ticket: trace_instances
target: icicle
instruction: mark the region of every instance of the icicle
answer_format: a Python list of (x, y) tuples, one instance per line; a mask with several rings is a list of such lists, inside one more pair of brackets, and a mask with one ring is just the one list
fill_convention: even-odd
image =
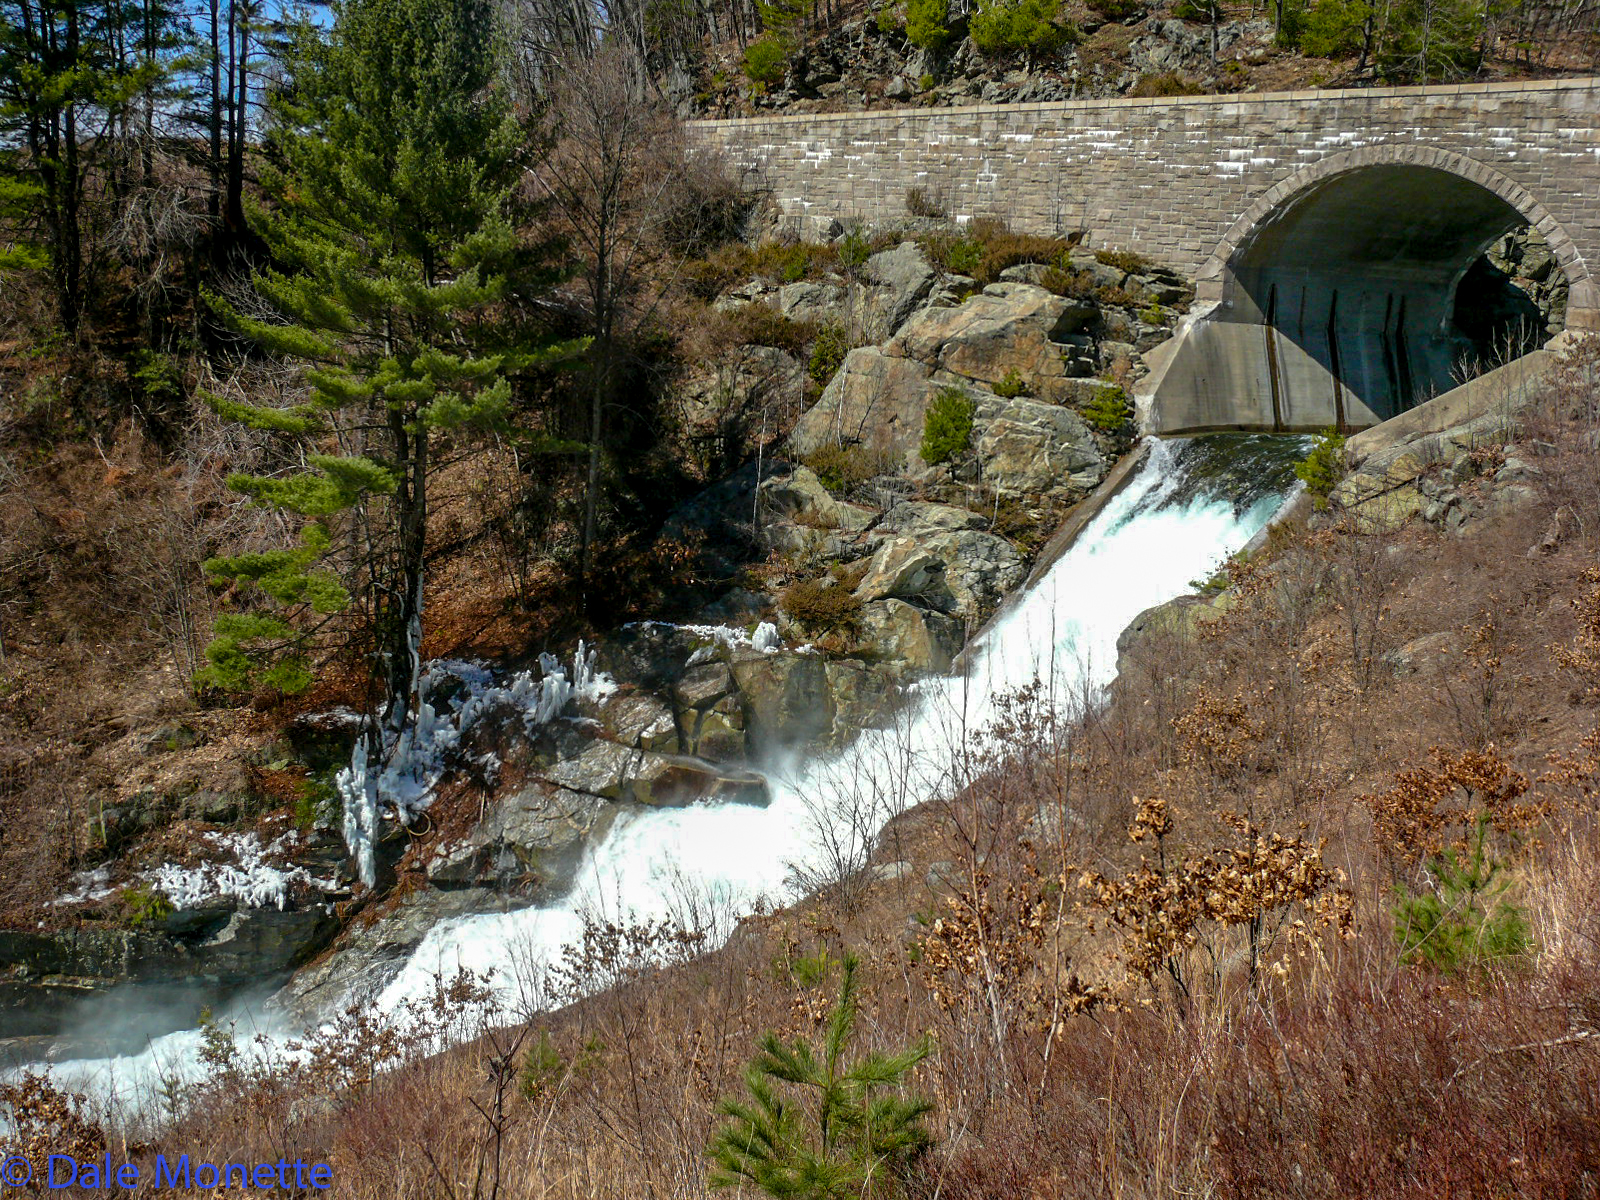
[(336, 775), (336, 786), (343, 803), (343, 836), (347, 849), (355, 860), (359, 877), (369, 888), (376, 885), (375, 850), (379, 826), (378, 803), (378, 778), (371, 772), (367, 752), (367, 739), (364, 732), (357, 737), (349, 767)]
[(760, 622), (751, 637), (751, 644), (754, 649), (766, 653), (773, 653), (781, 648), (781, 640), (776, 626), (769, 622)]
[[(564, 716), (575, 699), (600, 703), (617, 689), (615, 681), (596, 667), (597, 652), (580, 642), (569, 671), (554, 655), (540, 654), (538, 679), (530, 672), (520, 672), (501, 684), (484, 664), (441, 659), (417, 667), (414, 711), (408, 724), (386, 712), (380, 720), (381, 748), (370, 754), (365, 734), (358, 738), (349, 767), (339, 773), (336, 783), (344, 805), (343, 823), (345, 840), (363, 881), (372, 886), (375, 880), (375, 847), (380, 831), (380, 810), (388, 807), (401, 820), (411, 822), (431, 804), (437, 784), (447, 770), (447, 760), (473, 725), (492, 711), (519, 710), (529, 731)], [(430, 699), (441, 683), (452, 678), (462, 686), (451, 700), (437, 705)]]

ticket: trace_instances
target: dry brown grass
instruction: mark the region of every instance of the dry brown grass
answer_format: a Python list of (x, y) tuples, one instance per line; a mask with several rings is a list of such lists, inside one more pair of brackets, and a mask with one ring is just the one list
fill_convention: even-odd
[[(1237, 569), (1234, 604), (1198, 637), (1152, 636), (1131, 650), (1110, 706), (1073, 721), (1026, 692), (969, 742), (957, 795), (907, 814), (883, 833), (878, 858), (910, 863), (908, 873), (741, 922), (721, 950), (702, 956), (678, 928), (592, 928), (585, 944), (545, 971), (522, 970), (526, 1019), (437, 1055), (420, 1046), (377, 1077), (260, 1080), (242, 1098), (203, 1088), (152, 1145), (228, 1161), (291, 1155), (333, 1162), (340, 1192), (354, 1197), (704, 1197), (704, 1146), (761, 1030), (812, 1032), (824, 1017), (828, 988), (800, 984), (790, 967), (804, 955), (863, 952), (865, 1048), (894, 1049), (931, 1032), (937, 1048), (910, 1085), (934, 1100), (938, 1147), (920, 1163), (914, 1197), (1240, 1197), (1587, 1196), (1600, 1180), (1600, 841), (1600, 722), (1583, 655), (1598, 529), (1575, 520), (1553, 546), (1540, 548), (1556, 510), (1585, 502), (1548, 471), (1533, 501), (1475, 521), (1461, 537), (1416, 527), (1379, 535), (1352, 523), (1279, 532), (1267, 553)], [(1532, 936), (1525, 953), (1443, 971), (1406, 961), (1393, 935), (1393, 865), (1421, 835), (1446, 846), (1475, 805), (1508, 817), (1500, 854)], [(1590, 417), (1544, 413), (1549, 462), (1571, 462)], [(1390, 807), (1373, 801), (1417, 781)]]

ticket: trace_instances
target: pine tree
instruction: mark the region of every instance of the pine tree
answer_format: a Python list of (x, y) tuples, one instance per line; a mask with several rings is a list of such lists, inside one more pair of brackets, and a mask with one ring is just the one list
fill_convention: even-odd
[(90, 156), (103, 140), (93, 138), (98, 129), (116, 129), (131, 97), (152, 84), (161, 67), (146, 69), (122, 55), (124, 12), (118, 4), (89, 0), (0, 0), (0, 217), (20, 224), (31, 209), (37, 226), (5, 256), (10, 268), (49, 265), (59, 323), (64, 332), (76, 333), (86, 305), (84, 210)]
[(8, 170), (10, 155), (0, 156), (0, 229), (15, 231), (8, 236), (0, 235), (0, 274), (41, 269), (49, 265), (49, 255), (38, 242), (24, 232), (28, 214), (36, 210), (43, 194), (42, 188), (24, 174)]
[[(906, 1166), (930, 1147), (933, 1138), (921, 1122), (933, 1107), (927, 1099), (879, 1093), (900, 1086), (906, 1075), (932, 1051), (926, 1039), (894, 1055), (868, 1054), (849, 1064), (846, 1060), (859, 1010), (856, 979), (859, 959), (846, 954), (838, 998), (831, 1013), (820, 1052), (803, 1038), (787, 1044), (769, 1031), (744, 1078), (750, 1101), (723, 1099), (718, 1109), (731, 1120), (715, 1133), (708, 1151), (716, 1165), (709, 1181), (714, 1188), (738, 1187), (750, 1182), (776, 1200), (864, 1200), (896, 1194)], [(786, 1090), (800, 1093), (794, 1104), (785, 1099)]]
[(385, 773), (401, 770), (420, 697), (423, 580), (429, 509), (428, 484), (440, 454), (506, 422), (511, 396), (508, 373), (575, 353), (581, 346), (511, 341), (503, 314), (525, 293), (552, 278), (514, 233), (517, 182), (526, 140), (496, 88), (497, 39), (490, 0), (352, 0), (338, 9), (330, 33), (301, 28), (288, 58), (288, 84), (272, 97), (269, 154), (276, 165), (264, 180), (273, 205), (253, 215), (276, 264), (254, 274), (254, 290), (271, 312), (251, 315), (215, 295), (208, 300), (228, 324), (270, 352), (303, 364), (310, 395), (289, 411), (210, 397), (220, 415), (298, 441), (306, 469), (282, 476), (234, 476), (229, 485), (260, 503), (306, 518), (301, 544), (293, 550), (215, 559), (206, 565), (212, 580), (253, 584), (286, 613), (233, 613), (221, 620), (199, 682), (232, 688), (266, 685), (292, 691), (310, 683), (308, 616), (352, 610), (346, 628), (364, 637), (373, 708), (344, 779), (346, 834), (365, 882), (374, 883), (373, 845), (380, 803), (393, 800)]

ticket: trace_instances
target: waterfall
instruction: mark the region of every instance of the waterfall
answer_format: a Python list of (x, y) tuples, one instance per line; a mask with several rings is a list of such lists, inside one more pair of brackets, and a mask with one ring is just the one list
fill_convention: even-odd
[(861, 846), (849, 844), (913, 804), (943, 795), (960, 784), (961, 751), (968, 735), (992, 722), (999, 699), (1038, 679), (1058, 705), (1068, 708), (1101, 695), (1115, 673), (1117, 637), (1141, 611), (1186, 593), (1262, 529), (1282, 504), (1293, 478), (1286, 465), (1301, 452), (1301, 439), (1215, 436), (1146, 445), (1144, 461), (1047, 573), (987, 628), (969, 652), (967, 669), (959, 675), (926, 680), (890, 728), (867, 730), (841, 751), (785, 765), (767, 764), (773, 799), (768, 807), (716, 804), (625, 812), (600, 844), (590, 848), (571, 893), (552, 906), (460, 918), (436, 925), (376, 1002), (386, 1010), (429, 991), (438, 972), (450, 976), (458, 967), (505, 974), (507, 963), (555, 955), (578, 935), (585, 910), (615, 919), (649, 920), (670, 917), (686, 885), (713, 907), (746, 914), (762, 899), (783, 900), (790, 877), (827, 869), (819, 854), (859, 861)]
[[(1305, 450), (1300, 438), (1216, 435), (1145, 445), (1143, 461), (1037, 583), (1014, 600), (971, 646), (961, 674), (923, 680), (889, 728), (866, 730), (840, 751), (768, 766), (772, 800), (766, 808), (724, 803), (629, 811), (619, 816), (604, 839), (589, 848), (571, 893), (552, 905), (454, 919), (437, 924), (372, 1003), (388, 1012), (433, 992), (437, 975), (452, 976), (457, 968), (492, 972), (513, 1002), (511, 963), (554, 957), (579, 934), (586, 910), (614, 919), (650, 920), (673, 916), (685, 888), (725, 913), (745, 914), (761, 901), (787, 899), (792, 879), (826, 871), (828, 855), (859, 862), (872, 835), (894, 814), (961, 785), (962, 746), (997, 715), (998, 701), (1038, 679), (1052, 701), (1066, 710), (1097, 701), (1115, 674), (1117, 637), (1141, 611), (1186, 593), (1265, 527), (1294, 485), (1289, 464)], [(136, 1059), (58, 1064), (56, 1070), (75, 1085), (132, 1090), (182, 1070), (198, 1050), (199, 1034), (189, 1030), (158, 1039)], [(569, 680), (553, 659), (543, 665), (543, 680), (524, 679), (515, 690), (543, 711), (558, 693), (597, 687), (589, 658), (581, 650)], [(756, 637), (767, 644), (776, 633), (763, 628)], [(464, 664), (434, 664), (435, 669), (466, 670)]]

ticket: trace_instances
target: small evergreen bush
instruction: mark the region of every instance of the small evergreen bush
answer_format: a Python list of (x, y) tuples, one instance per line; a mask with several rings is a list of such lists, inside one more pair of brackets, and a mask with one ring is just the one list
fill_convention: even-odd
[(147, 400), (158, 404), (181, 399), (184, 393), (184, 381), (181, 367), (171, 356), (146, 349), (141, 349), (135, 352), (130, 373)]
[(974, 275), (981, 266), (985, 253), (982, 243), (970, 236), (964, 235), (937, 234), (920, 239), (925, 253), (933, 264), (949, 274)]
[(940, 390), (928, 407), (919, 456), (930, 465), (943, 464), (968, 449), (972, 429), (974, 405), (964, 389), (957, 387), (947, 387)]
[(807, 0), (755, 0), (755, 7), (763, 28), (787, 47), (795, 47), (803, 36), (806, 17), (810, 7)]
[(1123, 388), (1115, 384), (1108, 384), (1098, 390), (1096, 397), (1082, 409), (1082, 415), (1089, 424), (1102, 432), (1113, 433), (1123, 429), (1133, 417), (1134, 410)]
[(769, 1030), (744, 1076), (748, 1099), (723, 1099), (717, 1108), (729, 1121), (715, 1132), (707, 1149), (715, 1165), (708, 1182), (715, 1188), (754, 1187), (774, 1200), (860, 1200), (901, 1195), (910, 1165), (930, 1148), (934, 1139), (923, 1123), (933, 1105), (925, 1098), (895, 1094), (909, 1073), (932, 1052), (927, 1037), (893, 1054), (869, 1053), (850, 1060), (859, 1006), (856, 981), (859, 959), (846, 953), (839, 995), (828, 1017), (820, 1047), (801, 1037), (788, 1044)]
[(1503, 898), (1510, 881), (1501, 880), (1504, 864), (1490, 857), (1487, 848), (1488, 816), (1480, 816), (1465, 853), (1452, 846), (1433, 858), (1428, 867), (1438, 887), (1418, 893), (1402, 891), (1394, 907), (1395, 935), (1404, 961), (1428, 964), (1449, 974), (1493, 961), (1527, 954), (1532, 944), (1529, 927), (1521, 909)]
[(784, 78), (789, 50), (776, 38), (768, 34), (756, 40), (747, 47), (743, 61), (743, 69), (746, 76), (759, 90), (764, 91), (780, 82)]
[(843, 326), (835, 322), (830, 322), (821, 327), (813, 344), (808, 369), (809, 376), (821, 387), (826, 387), (840, 368), (846, 356), (858, 344), (851, 339)]
[(1319, 0), (1315, 5), (1299, 13), (1296, 32), (1296, 41), (1302, 53), (1316, 57), (1337, 58), (1355, 54), (1363, 48), (1366, 22), (1371, 14), (1371, 5), (1365, 0)]
[(992, 387), (995, 394), (1003, 398), (1015, 398), (1031, 394), (1031, 390), (1022, 376), (1016, 369), (1010, 369), (1002, 379)]
[(920, 48), (935, 53), (942, 51), (950, 42), (952, 37), (948, 24), (949, 13), (947, 0), (906, 0), (906, 36), (909, 41)]
[(1024, 52), (1030, 55), (1048, 54), (1079, 39), (1075, 28), (1059, 19), (1059, 0), (991, 0), (975, 12), (968, 23), (971, 40), (983, 54), (994, 55), (1012, 52)]
[(1294, 470), (1298, 479), (1302, 481), (1313, 498), (1316, 509), (1325, 510), (1328, 506), (1330, 495), (1344, 476), (1344, 450), (1345, 438), (1331, 427), (1318, 437), (1315, 445), (1305, 458), (1296, 463)]
[(856, 274), (872, 254), (871, 243), (863, 230), (858, 226), (852, 226), (839, 240), (836, 245), (840, 265), (847, 274)]

